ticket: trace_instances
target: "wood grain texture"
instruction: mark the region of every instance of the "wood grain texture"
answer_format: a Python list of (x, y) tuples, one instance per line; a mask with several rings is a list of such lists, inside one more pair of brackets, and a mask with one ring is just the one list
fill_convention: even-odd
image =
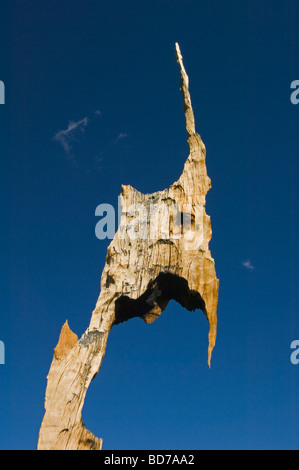
[[(134, 317), (141, 317), (147, 324), (155, 321), (173, 298), (188, 310), (202, 309), (209, 323), (208, 362), (210, 366), (212, 351), (216, 342), (218, 292), (219, 282), (216, 276), (215, 265), (209, 249), (209, 243), (212, 234), (210, 218), (205, 211), (206, 195), (212, 185), (206, 169), (206, 150), (201, 138), (195, 131), (195, 123), (189, 90), (189, 83), (178, 44), (176, 44), (176, 57), (180, 67), (181, 81), (189, 149), (190, 153), (186, 161), (180, 178), (167, 189), (150, 194), (143, 194), (130, 186), (122, 186), (121, 201), (122, 213), (118, 230), (108, 248), (106, 260), (101, 279), (101, 291), (87, 329), (80, 339), (71, 331), (67, 323), (63, 326), (48, 375), (45, 402), (45, 412), (39, 434), (38, 449), (85, 450), (97, 450), (102, 448), (102, 441), (85, 428), (81, 416), (86, 393), (91, 381), (98, 372), (105, 353), (109, 332), (113, 326)], [(136, 213), (140, 215), (136, 226)], [(189, 221), (185, 224), (185, 213)]]

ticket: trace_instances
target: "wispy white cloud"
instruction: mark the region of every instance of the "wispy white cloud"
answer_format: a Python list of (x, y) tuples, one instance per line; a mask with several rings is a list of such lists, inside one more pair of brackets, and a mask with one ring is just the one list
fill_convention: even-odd
[(124, 138), (128, 137), (129, 136), (125, 133), (121, 132), (116, 138), (114, 142), (115, 143)]
[(246, 269), (250, 270), (254, 270), (255, 269), (253, 265), (252, 265), (250, 260), (248, 259), (247, 261), (243, 261), (242, 263), (242, 267), (243, 265)]
[(115, 138), (106, 144), (99, 154), (95, 157), (94, 156), (94, 161), (97, 169), (99, 170), (103, 168), (102, 164), (105, 159), (110, 156), (119, 151), (120, 150), (118, 149), (123, 147), (119, 142), (124, 139), (128, 137), (128, 134), (124, 133), (125, 132), (120, 132)]
[(64, 150), (67, 154), (70, 154), (71, 148), (71, 143), (74, 139), (75, 136), (78, 130), (79, 131), (84, 132), (84, 130), (88, 123), (88, 118), (86, 117), (78, 121), (70, 121), (66, 129), (57, 132), (54, 136), (54, 140), (55, 140), (61, 144)]
[[(69, 122), (66, 128), (59, 131), (54, 135), (53, 139), (61, 145), (68, 159), (76, 166), (82, 166), (83, 162), (78, 161), (77, 157), (72, 152), (73, 143), (78, 139), (78, 134), (85, 132), (85, 128), (99, 117), (103, 116), (102, 113), (99, 109), (95, 109), (91, 115), (87, 116), (80, 120), (76, 121), (69, 121)], [(94, 166), (98, 170), (102, 169), (103, 162), (108, 151), (111, 152), (118, 149), (120, 141), (128, 137), (128, 134), (124, 132), (120, 132), (115, 138), (106, 144), (102, 151), (90, 160), (91, 156), (88, 162), (92, 161)], [(84, 165), (88, 160), (86, 157)]]

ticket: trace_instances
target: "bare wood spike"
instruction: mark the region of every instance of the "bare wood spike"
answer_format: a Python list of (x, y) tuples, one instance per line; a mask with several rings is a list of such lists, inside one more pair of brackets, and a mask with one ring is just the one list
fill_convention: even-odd
[[(170, 300), (174, 299), (188, 310), (202, 309), (209, 322), (208, 366), (216, 340), (218, 289), (219, 285), (209, 247), (212, 232), (210, 218), (205, 211), (205, 196), (212, 185), (206, 171), (205, 156), (205, 147), (200, 137), (195, 131), (195, 124), (189, 89), (189, 80), (184, 67), (180, 47), (176, 43), (176, 56), (181, 70), (181, 89), (183, 96), (189, 147), (190, 151), (180, 178), (167, 189), (150, 194), (143, 194), (130, 186), (122, 186), (122, 216), (118, 230), (108, 248), (106, 262), (101, 279), (101, 291), (87, 329), (80, 339), (70, 330), (67, 322), (63, 326), (48, 375), (45, 402), (45, 412), (39, 434), (38, 449), (87, 450), (100, 450), (103, 442), (84, 427), (81, 416), (86, 393), (91, 381), (99, 371), (105, 352), (109, 333), (112, 327), (134, 317), (139, 317), (149, 324), (158, 318)], [(142, 228), (142, 236), (136, 236), (136, 226), (132, 228), (132, 208), (144, 207), (147, 215), (138, 226)]]

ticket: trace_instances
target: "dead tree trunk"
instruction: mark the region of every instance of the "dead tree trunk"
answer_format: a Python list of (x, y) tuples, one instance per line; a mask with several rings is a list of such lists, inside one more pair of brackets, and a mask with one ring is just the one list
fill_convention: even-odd
[[(101, 449), (103, 442), (84, 427), (81, 416), (86, 393), (91, 381), (98, 372), (105, 353), (108, 336), (112, 326), (137, 316), (147, 323), (153, 322), (173, 298), (188, 310), (201, 309), (209, 321), (209, 331), (208, 362), (209, 366), (216, 337), (218, 290), (219, 281), (216, 276), (214, 262), (208, 247), (212, 235), (210, 218), (205, 211), (205, 195), (212, 186), (206, 170), (205, 157), (206, 151), (200, 136), (195, 132), (195, 124), (189, 91), (189, 80), (185, 71), (179, 47), (176, 43), (176, 57), (180, 67), (183, 99), (190, 153), (186, 161), (181, 177), (167, 189), (151, 194), (143, 194), (130, 186), (122, 186), (122, 213), (119, 228), (107, 251), (106, 263), (101, 278), (101, 291), (90, 321), (90, 325), (80, 339), (70, 329), (67, 322), (63, 325), (47, 379), (45, 402), (45, 412), (39, 434), (38, 449), (91, 450)], [(133, 216), (138, 213), (137, 223)]]

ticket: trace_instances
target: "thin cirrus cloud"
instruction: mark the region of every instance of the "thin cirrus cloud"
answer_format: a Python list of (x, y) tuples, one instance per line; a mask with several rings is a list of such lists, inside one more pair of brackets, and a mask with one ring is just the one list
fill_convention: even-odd
[(125, 133), (121, 132), (116, 138), (114, 142), (116, 143), (117, 142), (122, 139), (127, 137), (128, 135)]
[(246, 269), (250, 270), (254, 270), (255, 269), (250, 260), (249, 259), (247, 260), (242, 262), (242, 267), (243, 265)]
[(102, 169), (102, 163), (104, 159), (105, 156), (110, 153), (118, 146), (118, 142), (128, 137), (128, 133), (120, 132), (116, 137), (116, 138), (108, 143), (100, 153), (100, 154), (93, 158), (95, 162), (97, 170), (98, 169)]
[[(65, 153), (70, 161), (77, 166), (83, 162), (79, 162), (75, 154), (73, 154), (72, 149), (74, 142), (77, 141), (80, 134), (84, 133), (86, 128), (91, 121), (93, 121), (93, 118), (87, 116), (82, 119), (77, 121), (69, 121), (69, 122), (66, 128), (59, 131), (54, 135), (53, 139), (61, 145)], [(128, 133), (120, 132), (114, 139), (107, 144), (104, 148), (97, 156), (93, 158), (96, 169), (102, 169), (102, 162), (107, 151), (112, 151), (113, 148), (117, 146), (120, 141), (128, 137)], [(97, 117), (102, 117), (102, 112), (97, 108), (93, 113), (94, 119)]]
[(65, 152), (69, 155), (71, 150), (71, 144), (75, 137), (78, 132), (79, 131), (84, 132), (85, 127), (88, 125), (88, 118), (86, 117), (78, 121), (70, 121), (66, 129), (59, 131), (55, 134), (54, 139), (55, 140), (61, 144)]

